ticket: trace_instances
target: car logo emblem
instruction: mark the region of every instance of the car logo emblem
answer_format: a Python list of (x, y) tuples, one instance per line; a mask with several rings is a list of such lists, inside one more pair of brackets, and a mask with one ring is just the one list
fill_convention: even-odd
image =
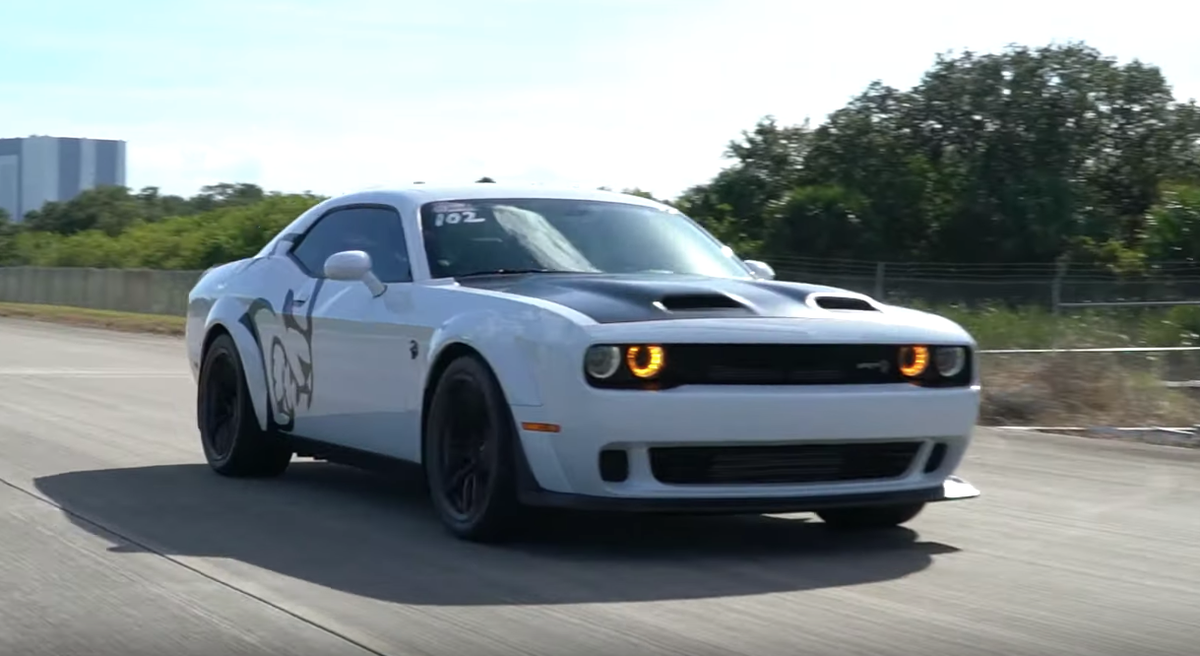
[(856, 369), (863, 370), (868, 370), (873, 369), (886, 374), (889, 370), (889, 364), (887, 360), (879, 360), (881, 361), (859, 363), (856, 365)]

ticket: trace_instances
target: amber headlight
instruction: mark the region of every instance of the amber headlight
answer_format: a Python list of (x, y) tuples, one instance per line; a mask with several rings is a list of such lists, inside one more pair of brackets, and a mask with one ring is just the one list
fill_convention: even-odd
[(924, 346), (906, 346), (900, 348), (898, 366), (902, 375), (909, 378), (916, 378), (925, 373), (928, 367), (930, 356), (928, 347)]
[(638, 379), (649, 379), (659, 375), (665, 363), (665, 355), (664, 350), (661, 346), (653, 345), (633, 346), (626, 347), (625, 360), (629, 370)]

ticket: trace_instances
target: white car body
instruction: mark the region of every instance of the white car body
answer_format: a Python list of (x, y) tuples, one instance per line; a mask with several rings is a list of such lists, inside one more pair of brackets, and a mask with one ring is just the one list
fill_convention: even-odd
[[(186, 336), (192, 372), (198, 377), (209, 338), (223, 330), (236, 342), (259, 427), (295, 438), (297, 454), (343, 461), (374, 457), (421, 463), (423, 420), (438, 364), (450, 353), (474, 351), (492, 368), (511, 410), (519, 438), (521, 501), (532, 505), (611, 509), (716, 512), (783, 512), (898, 500), (926, 502), (975, 497), (979, 491), (953, 475), (968, 447), (978, 413), (980, 389), (974, 339), (946, 317), (882, 304), (861, 294), (835, 288), (766, 280), (727, 251), (746, 271), (745, 279), (653, 274), (634, 279), (602, 276), (594, 283), (572, 278), (513, 276), (467, 281), (431, 277), (418, 210), (427, 203), (500, 198), (556, 198), (616, 202), (674, 211), (653, 201), (611, 192), (476, 185), (448, 188), (418, 185), (400, 190), (353, 193), (324, 201), (296, 219), (254, 257), (210, 268), (190, 292)], [(863, 344), (960, 346), (969, 349), (970, 380), (953, 387), (928, 387), (900, 381), (872, 384), (686, 384), (659, 390), (600, 389), (588, 383), (582, 372), (584, 353), (593, 344), (848, 346)], [(374, 277), (341, 280), (306, 273), (288, 253), (292, 241), (331, 210), (363, 206), (395, 209), (403, 227), (412, 281), (382, 284)], [(755, 482), (738, 481), (736, 450), (674, 464), (653, 464), (652, 450), (671, 447), (878, 446), (899, 444), (902, 463), (878, 475), (834, 476), (814, 481), (772, 482), (767, 471)], [(632, 307), (630, 299), (660, 292), (724, 297), (743, 308), (694, 312)], [(598, 463), (604, 450), (624, 451), (627, 465), (624, 480), (604, 480)], [(763, 469), (765, 457), (795, 470), (800, 455), (766, 453), (747, 466)], [(860, 309), (825, 309), (821, 298), (842, 299)], [(815, 461), (831, 468), (850, 456), (840, 452)], [(887, 371), (889, 364), (865, 361), (857, 369)]]

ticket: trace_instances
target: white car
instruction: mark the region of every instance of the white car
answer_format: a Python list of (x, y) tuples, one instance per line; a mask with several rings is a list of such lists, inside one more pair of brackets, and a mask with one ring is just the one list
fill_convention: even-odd
[(532, 507), (650, 512), (751, 513), (815, 512), (831, 527), (892, 527), (914, 518), (928, 502), (977, 497), (980, 491), (953, 475), (965, 454), (978, 413), (980, 389), (974, 339), (957, 324), (936, 315), (886, 305), (861, 294), (830, 287), (776, 281), (768, 264), (742, 260), (689, 218), (663, 204), (621, 193), (477, 185), (450, 188), (427, 186), (349, 194), (324, 201), (294, 220), (253, 257), (213, 267), (190, 292), (186, 342), (198, 393), (197, 419), (205, 455), (213, 470), (228, 476), (279, 476), (295, 455), (364, 467), (401, 461), (422, 464), (434, 504), (449, 531), (466, 540), (496, 540), (511, 534)]

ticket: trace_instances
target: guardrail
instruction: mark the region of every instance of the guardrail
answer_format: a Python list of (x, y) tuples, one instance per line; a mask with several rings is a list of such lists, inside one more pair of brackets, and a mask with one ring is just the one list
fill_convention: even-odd
[(58, 305), (140, 313), (182, 316), (186, 314), (188, 292), (203, 272), (139, 269), (124, 269), (24, 267), (0, 267), (0, 301), (7, 302)]

